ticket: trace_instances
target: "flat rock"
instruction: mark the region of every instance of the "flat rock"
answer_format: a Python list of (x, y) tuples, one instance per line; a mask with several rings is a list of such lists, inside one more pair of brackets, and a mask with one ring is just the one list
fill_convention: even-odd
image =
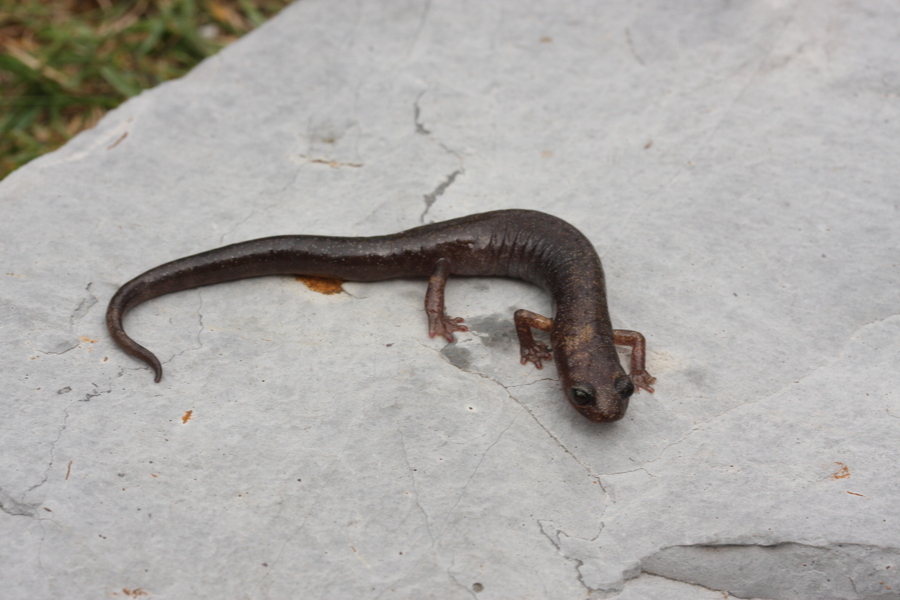
[[(0, 183), (2, 402), (0, 449), (0, 597), (305, 598), (646, 598), (899, 599), (900, 595), (900, 261), (900, 99), (900, 14), (890, 2), (781, 1), (685, 5), (653, 0), (636, 4), (302, 1), (190, 72), (128, 101), (64, 147), (25, 166)], [(105, 329), (104, 308), (117, 286), (154, 265), (229, 243), (278, 234), (377, 235), (486, 210), (512, 207), (544, 210), (574, 223), (594, 242), (604, 261), (613, 323), (646, 334), (656, 394), (636, 394), (624, 421), (589, 424), (565, 402), (553, 368), (521, 367), (511, 317), (517, 307), (552, 315), (550, 300), (540, 289), (512, 280), (452, 278), (447, 309), (473, 326), (453, 344), (426, 336), (423, 279), (345, 284), (343, 294), (321, 295), (289, 276), (252, 279), (174, 294), (146, 303), (128, 316), (128, 331), (164, 361), (163, 382), (113, 344)]]

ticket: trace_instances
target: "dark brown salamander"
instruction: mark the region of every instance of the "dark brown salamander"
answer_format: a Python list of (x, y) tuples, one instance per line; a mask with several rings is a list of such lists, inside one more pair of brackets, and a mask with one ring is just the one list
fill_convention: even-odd
[[(533, 362), (538, 369), (551, 356), (550, 348), (532, 337), (531, 327), (549, 332), (558, 373), (570, 403), (583, 415), (595, 423), (622, 419), (635, 386), (651, 392), (654, 379), (644, 368), (645, 340), (638, 332), (612, 329), (606, 299), (604, 276), (599, 257), (589, 240), (578, 229), (558, 218), (531, 210), (499, 210), (431, 224), (390, 235), (370, 237), (278, 236), (242, 242), (169, 262), (146, 272), (123, 285), (111, 299), (107, 313), (107, 326), (113, 338), (127, 353), (151, 365), (159, 382), (163, 371), (157, 356), (130, 338), (123, 329), (123, 317), (133, 306), (167, 293), (250, 277), (287, 274), (333, 277), (351, 281), (372, 281), (411, 276), (430, 276), (425, 301), (430, 336), (441, 335), (452, 343), (454, 331), (467, 331), (460, 318), (447, 317), (444, 307), (444, 289), (449, 275), (514, 277), (539, 285), (552, 295), (557, 313), (552, 320), (526, 310), (518, 310), (513, 317), (520, 343), (521, 363)], [(614, 344), (632, 347), (630, 378), (622, 369)]]

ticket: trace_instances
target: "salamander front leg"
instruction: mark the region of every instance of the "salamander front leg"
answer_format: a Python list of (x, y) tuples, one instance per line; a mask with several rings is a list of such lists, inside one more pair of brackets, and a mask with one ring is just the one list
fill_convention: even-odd
[(515, 312), (514, 320), (520, 344), (521, 364), (525, 365), (528, 362), (533, 362), (537, 369), (542, 369), (542, 360), (551, 359), (551, 350), (547, 345), (534, 339), (531, 331), (532, 327), (549, 333), (552, 326), (552, 320), (527, 310), (521, 309)]
[(449, 342), (455, 342), (453, 331), (468, 332), (468, 327), (460, 324), (465, 319), (448, 317), (445, 312), (444, 293), (447, 280), (450, 273), (450, 261), (442, 258), (437, 261), (434, 272), (430, 277), (425, 299), (425, 308), (429, 323), (429, 337), (441, 335)]
[(630, 374), (629, 375), (635, 387), (646, 390), (651, 393), (655, 392), (651, 385), (656, 379), (645, 370), (645, 339), (643, 335), (636, 331), (624, 330), (614, 330), (614, 344), (628, 346), (632, 348)]

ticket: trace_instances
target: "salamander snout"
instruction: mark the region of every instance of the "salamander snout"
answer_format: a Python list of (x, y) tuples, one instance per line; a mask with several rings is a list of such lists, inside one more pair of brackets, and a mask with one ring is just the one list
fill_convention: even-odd
[(623, 374), (613, 380), (611, 388), (607, 387), (605, 392), (600, 395), (592, 384), (585, 382), (573, 383), (568, 390), (568, 394), (572, 403), (581, 414), (593, 422), (610, 422), (619, 420), (623, 417), (628, 406), (629, 399), (635, 390), (634, 384), (628, 376)]

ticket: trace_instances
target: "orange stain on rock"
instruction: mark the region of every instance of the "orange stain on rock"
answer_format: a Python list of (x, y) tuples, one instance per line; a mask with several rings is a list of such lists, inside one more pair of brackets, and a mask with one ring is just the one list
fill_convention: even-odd
[(313, 291), (328, 295), (336, 294), (343, 291), (342, 285), (343, 281), (341, 279), (325, 277), (299, 275), (295, 277)]
[(840, 462), (834, 463), (841, 467), (832, 474), (832, 479), (840, 479), (849, 478), (851, 475), (848, 466)]

